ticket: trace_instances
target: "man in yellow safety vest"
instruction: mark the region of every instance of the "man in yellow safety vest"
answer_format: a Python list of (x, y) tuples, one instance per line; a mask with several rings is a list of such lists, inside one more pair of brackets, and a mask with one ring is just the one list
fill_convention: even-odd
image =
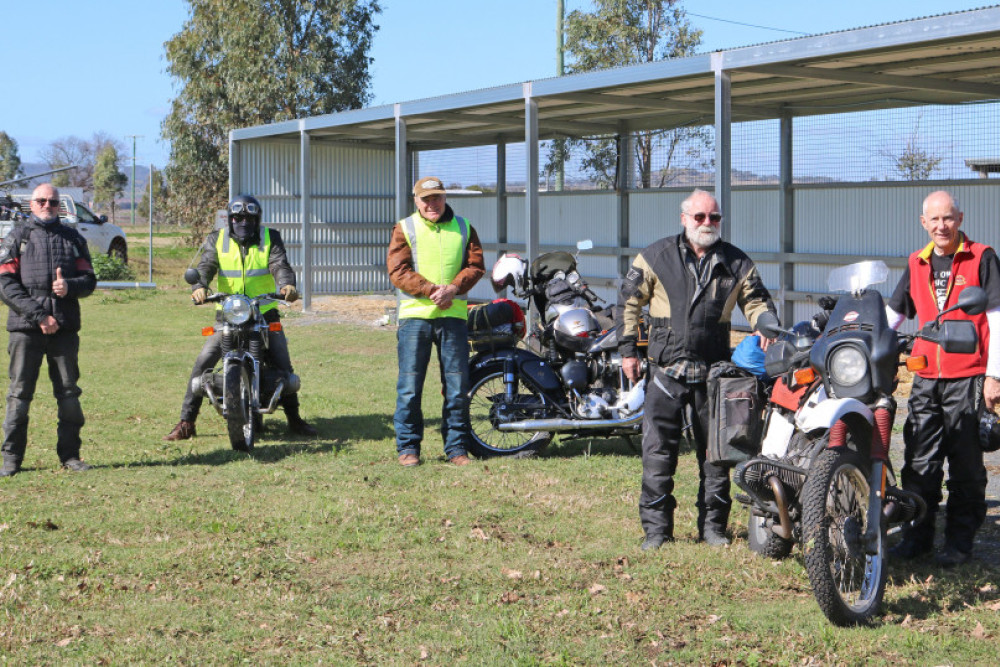
[(398, 460), (403, 467), (419, 465), (424, 426), (420, 399), (432, 348), (436, 343), (444, 388), (444, 403), (442, 409), (442, 431), (445, 455), (450, 463), (460, 466), (468, 465), (467, 444), (470, 432), (468, 409), (468, 385), (467, 294), (485, 272), (482, 247), (475, 230), (465, 219), (457, 216), (446, 202), (446, 193), (440, 178), (428, 177), (418, 180), (412, 192), (416, 211), (394, 227), (388, 251), (387, 264), (390, 281), (400, 290), (399, 322), (397, 344), (399, 372), (394, 422)]

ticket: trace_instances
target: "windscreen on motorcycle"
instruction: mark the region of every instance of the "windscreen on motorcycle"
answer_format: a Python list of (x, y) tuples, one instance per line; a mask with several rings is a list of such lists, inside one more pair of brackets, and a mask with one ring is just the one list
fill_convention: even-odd
[(531, 265), (531, 275), (536, 282), (549, 280), (554, 274), (560, 271), (568, 274), (576, 269), (576, 261), (574, 257), (571, 253), (563, 251), (557, 251), (542, 254), (533, 261)]
[(829, 273), (828, 286), (831, 292), (845, 292), (849, 293), (864, 289), (872, 285), (885, 282), (888, 278), (888, 267), (880, 260), (875, 260), (856, 263), (835, 269)]

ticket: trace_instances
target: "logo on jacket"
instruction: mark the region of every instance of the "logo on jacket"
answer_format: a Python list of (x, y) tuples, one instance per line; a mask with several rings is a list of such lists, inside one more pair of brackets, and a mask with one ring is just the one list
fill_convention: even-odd
[(962, 275), (958, 275), (955, 277), (954, 286), (963, 286), (967, 284), (967, 279)]

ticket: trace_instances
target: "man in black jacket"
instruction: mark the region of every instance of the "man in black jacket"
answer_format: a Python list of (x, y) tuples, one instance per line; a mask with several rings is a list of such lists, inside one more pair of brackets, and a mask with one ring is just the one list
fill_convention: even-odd
[(79, 299), (90, 295), (97, 285), (86, 241), (77, 231), (61, 223), (58, 216), (60, 207), (59, 192), (47, 182), (35, 188), (30, 204), (31, 216), (27, 221), (14, 227), (0, 245), (0, 297), (9, 308), (7, 327), (9, 334), (10, 378), (4, 423), (3, 460), (0, 477), (11, 477), (20, 471), (26, 447), (30, 407), (43, 357), (47, 358), (49, 373), (58, 407), (57, 453), (64, 468), (78, 472), (86, 471), (91, 467), (80, 459), (80, 432), (85, 420), (80, 403), (78, 356), (81, 321)]
[(643, 422), (643, 474), (639, 511), (645, 535), (642, 550), (655, 549), (673, 539), (674, 481), (685, 409), (690, 409), (700, 476), (698, 499), (698, 538), (715, 547), (730, 543), (726, 533), (731, 500), (728, 468), (707, 462), (707, 377), (710, 364), (730, 357), (730, 319), (733, 308), (739, 306), (753, 327), (761, 313), (775, 308), (751, 259), (735, 246), (720, 240), (721, 213), (713, 195), (697, 189), (681, 204), (682, 234), (661, 239), (640, 252), (622, 284), (620, 303), (624, 304), (624, 335), (621, 347), (624, 373), (634, 382), (639, 380), (641, 363), (636, 350), (639, 317), (644, 306), (649, 305), (649, 368)]

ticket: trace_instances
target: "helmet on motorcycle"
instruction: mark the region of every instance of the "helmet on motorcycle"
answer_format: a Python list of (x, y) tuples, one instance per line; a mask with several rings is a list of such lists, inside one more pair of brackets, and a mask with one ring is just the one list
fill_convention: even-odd
[(1000, 449), (1000, 418), (992, 411), (988, 410), (984, 399), (979, 397), (978, 416), (980, 443), (981, 451), (988, 452), (993, 452)]
[(508, 287), (513, 287), (515, 295), (522, 293), (526, 286), (528, 263), (518, 255), (514, 253), (505, 253), (496, 261), (491, 274), (491, 283), (495, 292), (499, 293)]
[(261, 204), (251, 195), (239, 195), (227, 204), (227, 218), (230, 234), (241, 240), (256, 237), (260, 226), (262, 215)]

